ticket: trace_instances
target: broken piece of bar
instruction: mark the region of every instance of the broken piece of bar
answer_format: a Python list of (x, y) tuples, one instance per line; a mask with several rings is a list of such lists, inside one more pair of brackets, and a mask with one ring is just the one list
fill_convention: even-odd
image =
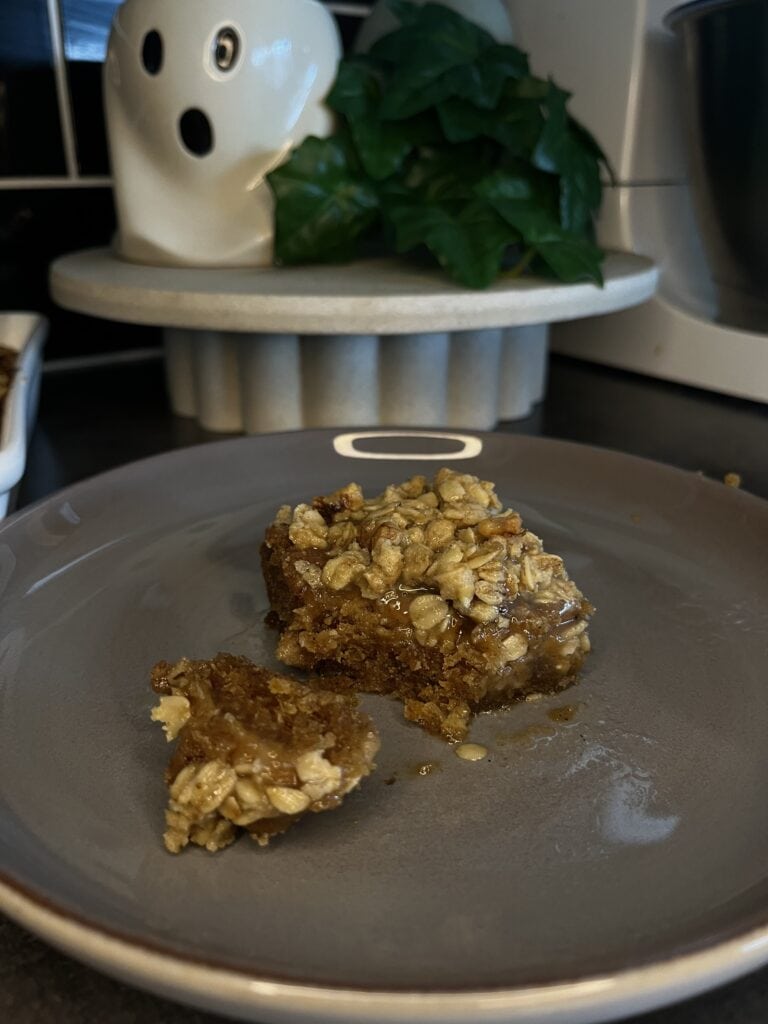
[(472, 711), (505, 705), (528, 694), (555, 692), (573, 683), (590, 646), (586, 627), (593, 608), (569, 577), (561, 558), (545, 551), (541, 540), (525, 528), (518, 513), (502, 507), (492, 483), (444, 468), (429, 482), (422, 475), (389, 487), (379, 496), (367, 499), (356, 483), (309, 503), (282, 507), (267, 532), (260, 555), (273, 619), (281, 629), (277, 655), (285, 664), (326, 675), (330, 686), (397, 695), (404, 701), (405, 717), (452, 741), (464, 738)]
[(219, 654), (211, 662), (182, 659), (174, 665), (160, 661), (152, 670), (152, 686), (161, 696), (150, 717), (162, 723), (168, 740), (179, 740), (165, 774), (170, 793), (166, 817), (165, 846), (176, 854), (190, 842), (214, 851), (229, 845), (243, 829), (262, 846), (306, 813), (332, 809), (373, 770), (379, 739), (370, 719), (358, 709), (355, 697), (311, 688), (231, 654)]

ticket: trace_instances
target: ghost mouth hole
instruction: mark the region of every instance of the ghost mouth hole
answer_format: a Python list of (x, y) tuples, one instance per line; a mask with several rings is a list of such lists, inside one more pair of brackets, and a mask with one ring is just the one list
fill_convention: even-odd
[(161, 69), (163, 61), (163, 42), (160, 33), (156, 30), (151, 30), (145, 35), (142, 46), (141, 58), (143, 66), (148, 73), (152, 75), (157, 75)]
[(213, 148), (213, 130), (209, 119), (205, 113), (197, 108), (190, 108), (183, 113), (179, 121), (179, 134), (184, 147), (195, 156), (202, 157), (210, 153)]

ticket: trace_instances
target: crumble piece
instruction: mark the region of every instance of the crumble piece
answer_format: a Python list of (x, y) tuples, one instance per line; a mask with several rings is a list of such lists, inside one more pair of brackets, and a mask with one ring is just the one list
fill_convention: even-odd
[(309, 504), (282, 507), (266, 533), (260, 556), (274, 623), (281, 629), (277, 654), (284, 664), (320, 673), (332, 687), (392, 694), (404, 700), (405, 717), (452, 741), (464, 738), (472, 711), (501, 706), (531, 694), (555, 692), (573, 683), (590, 646), (586, 627), (593, 608), (570, 579), (561, 558), (544, 550), (542, 540), (526, 529), (517, 511), (502, 508), (492, 483), (445, 468), (430, 481), (421, 475), (387, 488), (379, 497), (367, 498), (355, 482)]
[(162, 724), (168, 741), (178, 740), (166, 772), (169, 794), (164, 841), (169, 852), (179, 853), (190, 841), (213, 852), (230, 844), (243, 829), (262, 846), (307, 813), (332, 809), (373, 770), (379, 739), (370, 719), (357, 709), (355, 697), (314, 689), (257, 666), (246, 658), (220, 653), (212, 661), (194, 661), (184, 658), (173, 665), (160, 661), (152, 671), (152, 687), (162, 696), (150, 716)]

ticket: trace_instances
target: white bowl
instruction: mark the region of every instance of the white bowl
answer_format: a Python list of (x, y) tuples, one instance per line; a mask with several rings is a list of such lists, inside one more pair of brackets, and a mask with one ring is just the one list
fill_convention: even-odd
[(18, 353), (16, 371), (5, 401), (0, 426), (0, 519), (7, 514), (12, 492), (22, 477), (25, 466), (28, 440), (36, 415), (39, 390), (42, 348), (48, 331), (48, 322), (44, 317), (32, 313), (10, 312), (0, 314), (0, 346), (11, 349)]

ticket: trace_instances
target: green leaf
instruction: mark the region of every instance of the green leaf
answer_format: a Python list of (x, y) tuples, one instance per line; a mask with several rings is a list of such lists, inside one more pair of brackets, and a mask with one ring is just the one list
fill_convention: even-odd
[(475, 194), (491, 202), (500, 201), (523, 201), (529, 203), (535, 198), (536, 187), (531, 173), (517, 173), (500, 170), (483, 177), (477, 184), (474, 189)]
[(360, 236), (377, 221), (379, 213), (379, 197), (373, 184), (351, 164), (347, 147), (339, 138), (320, 139), (309, 136), (292, 154), (287, 162), (267, 176), (276, 199), (275, 218), (275, 253), (277, 262), (285, 264), (309, 262), (333, 262), (354, 256), (356, 243)]
[(481, 110), (471, 103), (459, 98), (451, 98), (439, 104), (438, 112), (446, 139), (450, 142), (459, 142), (481, 137), (492, 138), (501, 144), (510, 154), (529, 160), (538, 142), (545, 124), (539, 98), (521, 97), (506, 84), (495, 110)]
[(456, 68), (446, 74), (445, 79), (446, 87), (450, 90), (449, 94), (469, 101), (482, 111), (493, 110), (499, 102), (506, 82), (511, 78), (520, 78), (528, 73), (527, 57), (513, 46), (497, 45), (482, 51), (479, 57)]
[(437, 107), (441, 127), (446, 139), (452, 143), (459, 143), (472, 140), (484, 136), (491, 137), (497, 122), (496, 112), (480, 110), (471, 103), (463, 99), (453, 97), (440, 102)]
[(568, 116), (566, 110), (566, 104), (569, 94), (560, 89), (550, 80), (543, 105), (545, 120), (544, 126), (532, 156), (532, 162), (539, 170), (559, 175), (567, 161), (566, 149)]
[(589, 239), (565, 230), (548, 210), (539, 193), (540, 183), (534, 178), (528, 179), (497, 172), (477, 184), (476, 190), (509, 225), (519, 232), (525, 244), (533, 249), (559, 279), (568, 282), (591, 281), (602, 286), (603, 280), (600, 269), (603, 253)]
[(395, 232), (397, 251), (403, 253), (425, 245), (441, 265), (458, 283), (471, 288), (485, 288), (498, 276), (505, 250), (520, 237), (482, 200), (473, 200), (457, 212), (439, 204), (428, 205), (400, 204), (388, 208), (385, 215)]
[(493, 208), (507, 223), (518, 231), (526, 245), (532, 248), (559, 280), (566, 282), (590, 281), (600, 286), (604, 285), (600, 267), (603, 257), (603, 252), (588, 239), (574, 235), (564, 230), (545, 212), (527, 202), (499, 199), (492, 203)]
[(516, 247), (516, 274), (530, 267), (568, 281), (589, 280), (601, 283), (601, 253), (592, 242), (594, 214), (602, 196), (600, 171), (608, 163), (593, 136), (567, 113), (568, 94), (550, 81), (531, 76), (526, 55), (514, 47), (499, 44), (483, 29), (439, 4), (391, 0), (401, 27), (377, 41), (369, 55), (355, 55), (342, 61), (328, 101), (338, 117), (338, 131), (332, 139), (308, 139), (268, 178), (276, 198), (276, 259), (285, 263), (326, 261), (350, 258), (372, 237), (401, 253), (425, 247), (455, 280), (470, 287), (484, 287), (492, 281)]
[(497, 103), (507, 78), (520, 78), (528, 74), (527, 56), (515, 46), (496, 43), (492, 36), (451, 9), (435, 4), (420, 6), (398, 3), (393, 8), (404, 22), (403, 27), (379, 39), (370, 50), (373, 59), (393, 65), (392, 79), (382, 109), (382, 116), (389, 119), (408, 117), (451, 96), (458, 96), (469, 100), (482, 109), (492, 109)]
[[(474, 194), (493, 204), (511, 201), (522, 205), (540, 218), (539, 224), (541, 230), (558, 228), (558, 193), (557, 188), (551, 177), (543, 174), (522, 160), (513, 159), (505, 161), (504, 166), (482, 177), (475, 186)], [(522, 209), (516, 205), (515, 210)]]
[(600, 177), (601, 162), (606, 162), (604, 155), (591, 134), (567, 114), (566, 107), (568, 95), (550, 82), (547, 96), (543, 105), (546, 121), (533, 155), (533, 164), (544, 172), (560, 175), (559, 219), (563, 227), (572, 234), (591, 234), (594, 215), (600, 205), (602, 197), (602, 185)]
[(370, 177), (379, 182), (398, 172), (415, 146), (441, 139), (435, 117), (425, 113), (399, 122), (382, 121), (379, 112), (381, 104), (381, 73), (371, 62), (358, 56), (340, 62), (336, 81), (327, 100), (330, 107), (346, 117), (350, 133), (363, 168)]
[(408, 133), (406, 124), (402, 122), (378, 122), (372, 119), (363, 118), (350, 122), (350, 128), (357, 152), (365, 170), (374, 180), (383, 180), (398, 172), (413, 148), (413, 143)]
[(498, 153), (495, 146), (486, 144), (477, 145), (446, 147), (422, 151), (417, 159), (412, 162), (404, 181), (414, 198), (427, 204), (457, 200), (468, 201), (477, 197), (475, 190), (477, 182), (490, 173), (498, 160)]
[(507, 223), (518, 231), (527, 245), (536, 247), (541, 244), (557, 242), (565, 237), (565, 233), (558, 223), (545, 211), (539, 208), (529, 200), (509, 199), (501, 197), (489, 200), (490, 205)]
[(378, 115), (381, 93), (380, 74), (371, 63), (363, 57), (340, 61), (336, 80), (327, 100), (330, 107), (347, 118), (348, 126), (360, 161), (367, 174), (377, 180), (385, 178), (396, 172), (412, 149), (412, 144), (401, 126), (395, 123), (382, 123)]
[(510, 44), (497, 44), (483, 52), (483, 58), (484, 62), (496, 69), (502, 70), (507, 78), (522, 80), (530, 75), (528, 55), (520, 49)]
[(589, 233), (592, 229), (594, 213), (598, 210), (602, 197), (602, 185), (600, 177), (600, 165), (582, 144), (569, 127), (562, 141), (559, 157), (560, 191), (560, 221), (564, 228), (576, 233)]
[[(433, 3), (418, 7), (398, 2), (393, 10), (404, 20), (403, 26), (377, 40), (370, 51), (371, 58), (391, 65), (391, 78), (383, 97), (381, 115), (384, 119), (395, 120), (410, 117), (457, 93), (457, 89), (478, 94), (488, 99), (493, 92), (505, 58), (497, 56), (486, 79), (469, 69), (482, 52), (500, 49), (492, 36), (454, 11)], [(511, 57), (506, 56), (507, 63), (511, 63)]]
[(603, 288), (604, 282), (601, 266), (605, 254), (587, 239), (572, 236), (560, 238), (550, 243), (539, 243), (535, 248), (537, 252), (559, 280), (569, 283), (591, 282)]
[(374, 59), (388, 61), (396, 64), (411, 63), (420, 57), (427, 59), (435, 55), (441, 56), (452, 55), (456, 63), (462, 63), (481, 51), (498, 45), (492, 35), (475, 23), (470, 21), (454, 10), (437, 3), (415, 4), (402, 0), (390, 0), (389, 7), (400, 21), (401, 27), (380, 38), (370, 49), (369, 54)]
[(381, 115), (383, 119), (396, 120), (411, 117), (438, 104), (456, 93), (456, 75), (452, 78), (448, 72), (456, 70), (456, 65), (448, 63), (442, 66), (436, 62), (425, 64), (418, 63), (413, 66), (398, 69), (382, 102)]
[(559, 219), (562, 226), (565, 230), (582, 235), (588, 235), (592, 233), (593, 227), (593, 209), (587, 200), (577, 179), (571, 176), (564, 176), (560, 179), (559, 190)]
[(602, 164), (607, 171), (612, 184), (616, 182), (615, 174), (607, 156), (595, 138), (584, 125), (572, 118), (569, 118), (569, 127), (571, 132), (576, 138), (586, 153), (591, 156), (598, 164)]
[(508, 83), (506, 91), (511, 98), (524, 99), (542, 101), (546, 99), (550, 91), (550, 81), (540, 79), (532, 75), (528, 75), (518, 80)]
[(381, 90), (381, 75), (370, 61), (359, 56), (339, 61), (336, 79), (326, 100), (327, 104), (334, 110), (350, 119), (354, 119), (367, 116), (378, 107)]

